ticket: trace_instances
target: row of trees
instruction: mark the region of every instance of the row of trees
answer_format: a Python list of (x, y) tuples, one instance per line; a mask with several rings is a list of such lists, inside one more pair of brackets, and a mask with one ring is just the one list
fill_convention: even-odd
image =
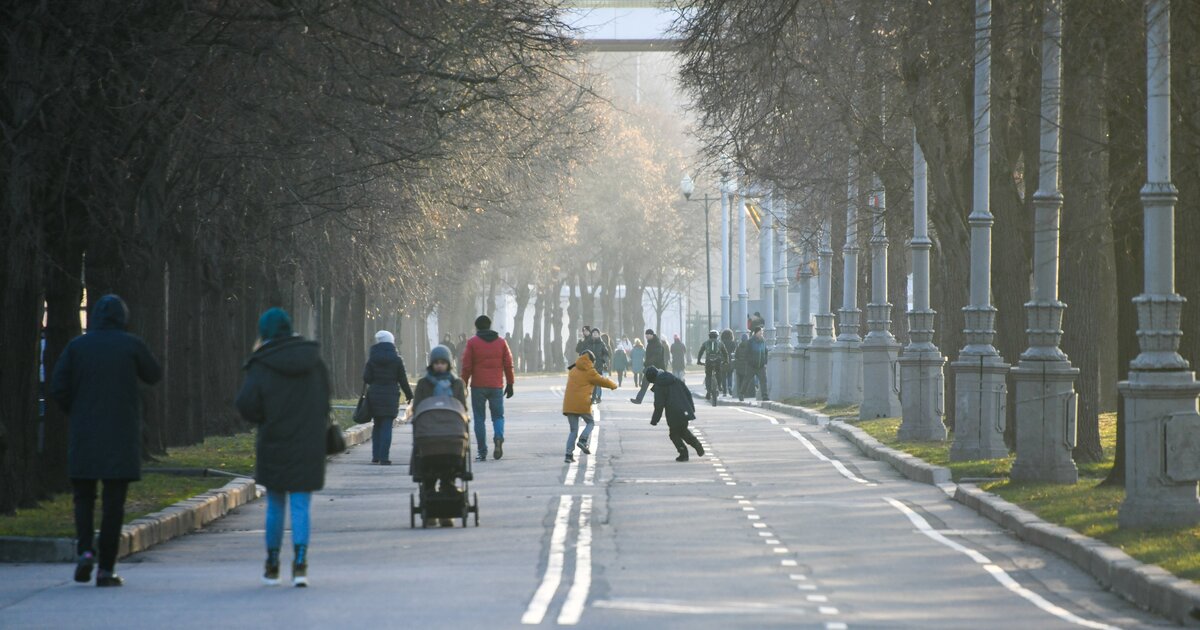
[(600, 119), (598, 101), (554, 7), (538, 0), (431, 2), (420, 0), (225, 0), (205, 1), (115, 0), (85, 3), (15, 2), (0, 6), (2, 93), (0, 104), (0, 349), (0, 513), (65, 487), (66, 422), (52, 404), (39, 415), (39, 359), (44, 356), (47, 375), (65, 344), (81, 331), (80, 304), (112, 291), (130, 303), (133, 327), (165, 361), (166, 382), (145, 395), (147, 453), (242, 428), (229, 403), (240, 379), (237, 368), (254, 341), (256, 316), (268, 305), (282, 305), (321, 340), (339, 393), (355, 389), (365, 349), (367, 324), (395, 326), (401, 313), (418, 318), (434, 310), (444, 287), (462, 285), (503, 242), (553, 234), (562, 227), (563, 213), (537, 210), (561, 205), (573, 187), (574, 160)]
[[(971, 152), (974, 15), (972, 2), (879, 2), (875, 0), (697, 0), (687, 3), (677, 26), (684, 41), (682, 79), (697, 104), (706, 151), (715, 164), (726, 155), (753, 181), (777, 190), (788, 202), (787, 228), (792, 239), (815, 252), (817, 225), (832, 218), (836, 278), (841, 277), (839, 243), (848, 229), (869, 235), (867, 197), (876, 176), (887, 196), (886, 227), (892, 250), (890, 278), (905, 278), (907, 262), (897, 247), (911, 237), (912, 140), (914, 132), (929, 162), (931, 235), (934, 241), (933, 303), (939, 314), (936, 343), (952, 357), (963, 345), (961, 309), (967, 302), (969, 235), (967, 222), (972, 190)], [(1142, 0), (1065, 0), (1063, 12), (1064, 109), (1063, 138), (1062, 300), (1067, 303), (1064, 348), (1081, 374), (1077, 384), (1080, 440), (1075, 459), (1093, 462), (1101, 457), (1098, 417), (1106, 401), (1116, 401), (1115, 384), (1138, 351), (1132, 298), (1142, 290), (1142, 220), (1139, 190), (1145, 179), (1145, 32)], [(993, 3), (991, 209), (994, 215), (993, 302), (998, 309), (996, 346), (1011, 363), (1026, 346), (1024, 302), (1030, 298), (1033, 193), (1038, 189), (1038, 143), (1042, 0), (997, 0)], [(1177, 209), (1177, 291), (1185, 296), (1183, 357), (1200, 357), (1200, 273), (1200, 252), (1192, 242), (1200, 230), (1200, 6), (1184, 0), (1172, 6), (1173, 163), (1180, 200)], [(889, 289), (895, 328), (903, 330), (906, 286), (894, 281)], [(848, 164), (853, 159), (862, 197), (846, 200)], [(845, 226), (846, 203), (860, 203), (863, 225)], [(860, 290), (866, 291), (868, 265), (861, 265)]]

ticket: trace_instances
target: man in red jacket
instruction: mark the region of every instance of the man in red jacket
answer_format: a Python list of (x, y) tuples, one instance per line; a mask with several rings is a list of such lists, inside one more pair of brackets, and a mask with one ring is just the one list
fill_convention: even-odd
[(501, 459), (503, 455), (504, 429), (504, 399), (513, 397), (514, 372), (511, 352), (506, 341), (491, 329), (492, 323), (489, 317), (482, 315), (475, 320), (476, 335), (467, 341), (462, 358), (461, 377), (470, 388), (476, 438), (478, 443), (476, 461), (487, 461), (486, 409), (490, 409), (494, 435), (494, 459)]

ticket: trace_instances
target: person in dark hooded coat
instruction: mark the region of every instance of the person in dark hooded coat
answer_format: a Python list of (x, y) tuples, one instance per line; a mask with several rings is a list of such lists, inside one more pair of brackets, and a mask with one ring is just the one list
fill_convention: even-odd
[(73, 487), (78, 560), (75, 575), (76, 582), (90, 582), (94, 560), (94, 507), (98, 482), (103, 481), (101, 526), (99, 540), (99, 567), (96, 586), (121, 586), (123, 581), (114, 571), (124, 513), (124, 504), (129, 483), (141, 478), (141, 401), (138, 383), (156, 384), (162, 376), (160, 365), (140, 338), (126, 332), (129, 312), (121, 297), (106, 294), (92, 307), (87, 333), (70, 341), (57, 361), (51, 380), (51, 395), (69, 417), (68, 448), (68, 471)]
[(690, 391), (682, 381), (666, 370), (662, 370), (652, 367), (646, 367), (644, 374), (646, 381), (653, 384), (654, 402), (654, 410), (651, 421), (651, 426), (656, 426), (665, 414), (669, 430), (669, 437), (679, 453), (675, 461), (685, 462), (689, 460), (687, 445), (693, 446), (698, 456), (703, 456), (704, 448), (688, 427), (689, 422), (696, 418), (694, 402)]
[(392, 333), (383, 329), (375, 334), (376, 343), (371, 347), (368, 360), (364, 368), (363, 380), (366, 385), (367, 402), (373, 419), (372, 442), (372, 463), (390, 465), (390, 449), (395, 418), (399, 415), (399, 398), (402, 391), (409, 402), (413, 397), (404, 363), (397, 351)]
[(267, 585), (279, 584), (280, 549), (283, 541), (285, 505), (290, 501), (293, 550), (293, 585), (307, 586), (307, 553), (310, 525), (309, 514), (312, 492), (323, 489), (326, 463), (325, 440), (331, 406), (329, 376), (317, 343), (293, 334), (290, 317), (280, 308), (271, 308), (259, 320), (260, 344), (245, 363), (245, 379), (236, 399), (237, 408), (244, 419), (258, 426), (256, 438), (256, 482), (267, 488), (266, 540), (267, 558), (263, 579)]

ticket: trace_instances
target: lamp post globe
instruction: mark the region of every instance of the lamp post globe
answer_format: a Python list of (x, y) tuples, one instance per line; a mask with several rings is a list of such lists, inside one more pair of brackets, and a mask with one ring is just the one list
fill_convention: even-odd
[(694, 183), (691, 177), (685, 174), (680, 183), (680, 190), (683, 195), (688, 201), (694, 191)]

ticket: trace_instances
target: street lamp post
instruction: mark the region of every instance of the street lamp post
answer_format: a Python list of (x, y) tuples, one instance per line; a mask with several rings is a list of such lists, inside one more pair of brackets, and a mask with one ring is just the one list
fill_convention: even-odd
[[(706, 286), (707, 316), (709, 330), (713, 330), (712, 311), (712, 295), (710, 241), (709, 223), (710, 203), (720, 199), (711, 197), (706, 191), (703, 198), (695, 201), (704, 203), (705, 219)], [(690, 176), (684, 175), (680, 185), (680, 189), (686, 200), (691, 202), (691, 196), (694, 191), (694, 182)]]

